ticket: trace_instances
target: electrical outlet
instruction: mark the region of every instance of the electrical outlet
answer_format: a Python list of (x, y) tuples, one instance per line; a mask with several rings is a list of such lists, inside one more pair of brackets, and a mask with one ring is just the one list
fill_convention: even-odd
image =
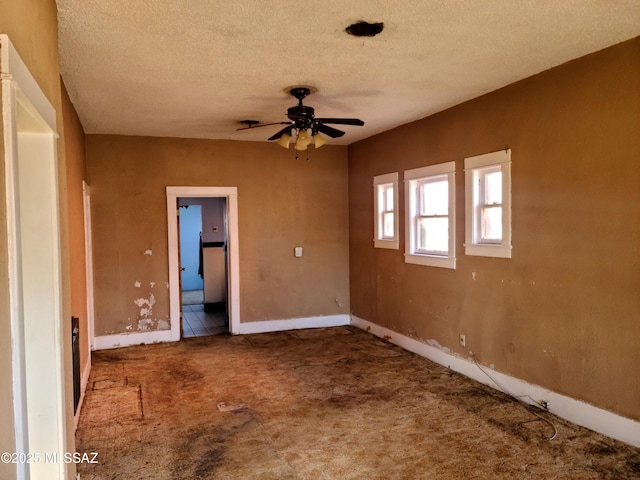
[(466, 346), (466, 336), (464, 334), (460, 334), (459, 337), (459, 342), (461, 346)]

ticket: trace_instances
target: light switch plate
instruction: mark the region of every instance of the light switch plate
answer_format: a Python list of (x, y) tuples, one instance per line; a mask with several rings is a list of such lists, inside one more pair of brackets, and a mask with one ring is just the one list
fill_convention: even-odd
[(302, 257), (303, 251), (302, 247), (300, 246), (294, 248), (294, 253), (295, 257)]

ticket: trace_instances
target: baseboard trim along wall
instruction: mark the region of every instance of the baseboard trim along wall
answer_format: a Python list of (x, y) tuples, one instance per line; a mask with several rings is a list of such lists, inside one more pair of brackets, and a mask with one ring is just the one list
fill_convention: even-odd
[(527, 403), (535, 405), (544, 400), (548, 403), (548, 411), (559, 417), (634, 446), (640, 447), (640, 423), (633, 420), (599, 408), (576, 399), (559, 394), (537, 385), (531, 384), (519, 379), (493, 370), (488, 367), (484, 367), (499, 385), (487, 377), (473, 361), (447, 352), (442, 349), (411, 338), (352, 315), (351, 320), (352, 325), (369, 332), (392, 343), (491, 387), (520, 398)]
[[(240, 323), (239, 334), (249, 334), (273, 332), (279, 331), (300, 329), (330, 327), (350, 325), (351, 321), (351, 317), (347, 314), (295, 318), (282, 320), (275, 320)], [(136, 345), (175, 341), (180, 340), (171, 336), (171, 330), (163, 330), (161, 331), (154, 331), (102, 336), (96, 336), (94, 340), (94, 350), (100, 350), (127, 347)]]
[(144, 344), (150, 344), (164, 342), (176, 341), (180, 338), (173, 338), (171, 334), (171, 330), (158, 330), (146, 332), (100, 336), (96, 336), (94, 339), (94, 350), (100, 350), (118, 348)]
[(336, 315), (295, 318), (283, 320), (275, 320), (240, 323), (240, 334), (249, 334), (273, 332), (279, 331), (301, 329), (330, 327), (350, 325), (351, 321), (351, 316), (346, 314)]

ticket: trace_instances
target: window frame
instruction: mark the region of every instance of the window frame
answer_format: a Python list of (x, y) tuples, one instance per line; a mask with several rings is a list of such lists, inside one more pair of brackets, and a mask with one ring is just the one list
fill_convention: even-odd
[[(399, 198), (398, 185), (398, 181), (399, 175), (397, 171), (393, 173), (378, 175), (373, 177), (374, 215), (374, 248), (399, 249), (399, 207), (398, 202)], [(387, 188), (393, 188), (393, 209), (380, 210), (386, 205), (380, 205), (380, 191)], [(394, 237), (385, 237), (383, 233), (384, 221), (384, 214), (393, 213)]]
[[(455, 229), (456, 219), (455, 196), (455, 161), (451, 161), (404, 171), (405, 193), (405, 263), (456, 269), (455, 245), (456, 241)], [(448, 221), (448, 251), (444, 254), (439, 254), (420, 251), (417, 245), (417, 238), (419, 217), (432, 218), (441, 218), (446, 217)], [(419, 203), (418, 188), (425, 184), (441, 180), (446, 179), (448, 187), (447, 198), (448, 211), (446, 216), (440, 215), (431, 215), (425, 216), (418, 211)]]
[[(472, 256), (481, 256), (501, 258), (512, 258), (511, 204), (511, 149), (507, 149), (471, 157), (464, 158), (465, 181), (465, 254)], [(489, 208), (499, 204), (485, 205), (481, 199), (482, 189), (483, 184), (482, 180), (488, 173), (500, 171), (502, 175), (502, 197), (500, 205), (502, 209), (502, 237), (500, 241), (492, 241), (482, 238), (482, 208)]]

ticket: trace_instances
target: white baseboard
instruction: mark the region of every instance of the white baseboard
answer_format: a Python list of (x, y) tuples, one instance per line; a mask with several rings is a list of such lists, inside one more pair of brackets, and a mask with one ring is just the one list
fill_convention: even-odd
[[(349, 325), (352, 322), (349, 314), (295, 318), (283, 320), (274, 320), (254, 322), (240, 323), (239, 334), (247, 334), (262, 333), (289, 330), (341, 326)], [(178, 341), (179, 339), (174, 337), (171, 330), (163, 330), (161, 331), (154, 331), (114, 335), (98, 336), (94, 338), (94, 350), (101, 350), (125, 347), (144, 344), (150, 344), (164, 342)]]
[(88, 383), (91, 370), (91, 361), (89, 360), (86, 365), (82, 375), (81, 382), (81, 393), (78, 405), (78, 408), (74, 416), (74, 428), (77, 429), (81, 411), (83, 404)]
[(335, 315), (297, 318), (282, 320), (274, 320), (254, 322), (240, 323), (240, 334), (250, 334), (271, 332), (300, 329), (330, 327), (350, 325), (351, 321), (351, 315), (343, 314), (341, 315)]
[(504, 390), (511, 395), (521, 397), (520, 399), (530, 404), (538, 404), (542, 401), (546, 401), (550, 412), (560, 417), (582, 426), (640, 448), (640, 423), (633, 420), (594, 406), (579, 400), (556, 393), (545, 388), (496, 371), (485, 367), (488, 372), (499, 384), (498, 385), (488, 378), (473, 361), (451, 354), (438, 347), (429, 345), (372, 323), (353, 315), (350, 322), (355, 326), (367, 331), (392, 343), (498, 390)]
[(151, 344), (155, 343), (176, 341), (180, 338), (174, 338), (171, 330), (156, 330), (156, 331), (100, 336), (96, 336), (94, 339), (94, 350), (100, 350), (118, 348), (144, 344)]

